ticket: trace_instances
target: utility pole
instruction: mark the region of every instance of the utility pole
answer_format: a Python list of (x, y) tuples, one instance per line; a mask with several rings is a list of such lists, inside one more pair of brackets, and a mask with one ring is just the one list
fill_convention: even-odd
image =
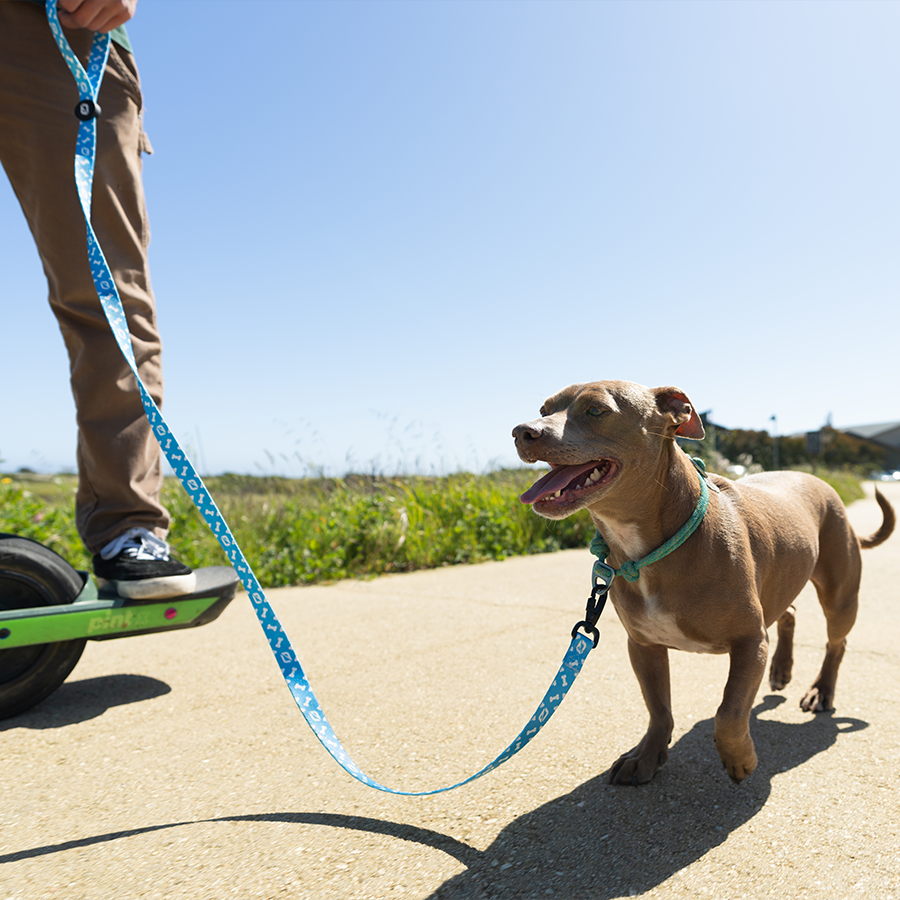
[(780, 467), (779, 452), (779, 441), (777, 423), (777, 418), (774, 414), (769, 418), (773, 423), (773, 469), (777, 471)]

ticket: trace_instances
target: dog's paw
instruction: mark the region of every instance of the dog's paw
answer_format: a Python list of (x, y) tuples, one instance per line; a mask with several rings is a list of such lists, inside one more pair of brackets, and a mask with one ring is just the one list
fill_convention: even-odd
[(664, 765), (668, 758), (668, 752), (666, 748), (661, 751), (645, 751), (640, 744), (621, 756), (611, 768), (608, 780), (609, 784), (627, 785), (634, 786), (647, 783), (652, 780), (658, 770)]
[(792, 661), (789, 661), (785, 664), (774, 657), (770, 666), (769, 679), (770, 688), (774, 691), (781, 691), (790, 683), (792, 676)]
[(715, 738), (716, 747), (723, 765), (729, 776), (735, 783), (739, 783), (749, 776), (757, 768), (758, 759), (752, 739), (748, 735), (742, 740), (733, 742), (724, 740), (720, 737)]
[(758, 761), (754, 751), (752, 759), (735, 762), (725, 762), (723, 759), (723, 765), (732, 781), (739, 783), (749, 776), (756, 769)]
[(808, 712), (829, 712), (834, 711), (834, 690), (825, 688), (814, 684), (801, 700), (800, 705), (801, 709)]

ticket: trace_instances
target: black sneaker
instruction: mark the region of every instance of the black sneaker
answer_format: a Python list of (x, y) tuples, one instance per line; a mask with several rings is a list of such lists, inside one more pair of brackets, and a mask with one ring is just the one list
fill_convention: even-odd
[(196, 585), (196, 576), (191, 569), (170, 556), (168, 543), (145, 528), (136, 527), (130, 529), (109, 543), (93, 559), (94, 574), (100, 588), (114, 591), (123, 598), (142, 600), (163, 599), (193, 593)]

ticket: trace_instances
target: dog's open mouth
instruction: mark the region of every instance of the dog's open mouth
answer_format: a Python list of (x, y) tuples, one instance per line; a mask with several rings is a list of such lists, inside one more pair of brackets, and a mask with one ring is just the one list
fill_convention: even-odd
[(579, 500), (609, 483), (617, 473), (618, 467), (614, 460), (604, 459), (579, 465), (555, 466), (519, 498), (526, 504), (558, 502), (565, 505)]

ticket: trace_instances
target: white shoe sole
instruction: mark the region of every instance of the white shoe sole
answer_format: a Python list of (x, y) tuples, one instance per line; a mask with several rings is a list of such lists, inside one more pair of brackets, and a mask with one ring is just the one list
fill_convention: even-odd
[(109, 580), (98, 577), (96, 579), (99, 588), (114, 591), (121, 597), (128, 599), (142, 600), (157, 599), (163, 600), (193, 593), (196, 588), (196, 574), (192, 572), (188, 574), (163, 577), (155, 579), (145, 579), (132, 581), (120, 580)]

